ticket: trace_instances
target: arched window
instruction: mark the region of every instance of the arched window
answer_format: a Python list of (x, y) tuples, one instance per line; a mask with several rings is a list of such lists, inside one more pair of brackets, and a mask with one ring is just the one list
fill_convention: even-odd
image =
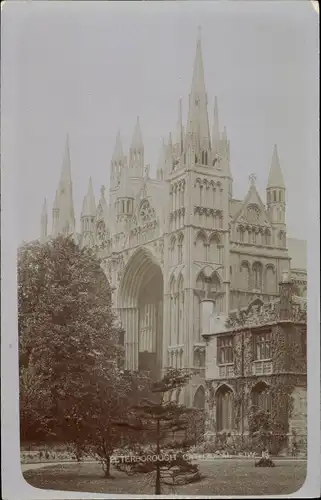
[(170, 264), (172, 265), (176, 265), (177, 261), (176, 256), (176, 238), (177, 237), (173, 236), (170, 242)]
[(264, 232), (263, 239), (263, 244), (268, 245), (272, 244), (271, 243), (271, 234), (269, 230), (267, 228)]
[(176, 320), (176, 303), (177, 299), (175, 286), (176, 284), (174, 276), (172, 276), (170, 283), (170, 345), (174, 345), (176, 334), (176, 325), (177, 327)]
[(218, 246), (220, 242), (219, 235), (215, 234), (211, 236), (209, 243), (209, 258), (208, 260), (213, 263), (218, 264), (220, 263), (220, 250)]
[[(193, 302), (193, 309), (194, 319), (193, 323), (194, 331), (194, 341), (196, 342), (200, 342), (201, 340), (201, 298), (198, 293), (194, 293)], [(202, 285), (199, 281), (195, 284), (197, 288), (202, 289)]]
[(276, 278), (274, 266), (271, 264), (272, 265), (267, 265), (265, 269), (265, 290), (268, 294), (272, 293), (272, 294), (276, 292)]
[(255, 262), (252, 267), (253, 275), (253, 288), (257, 290), (261, 290), (262, 288), (262, 264), (259, 262)]
[(244, 263), (243, 261), (240, 268), (241, 278), (241, 288), (244, 290), (249, 290), (250, 288), (250, 282), (251, 278), (250, 267), (248, 262), (244, 261)]
[(219, 387), (216, 393), (216, 428), (217, 432), (226, 431), (230, 431), (234, 429), (234, 396), (232, 390), (228, 386), (224, 385)]
[(276, 192), (274, 189), (273, 194), (273, 201), (276, 202)]
[(182, 235), (180, 235), (178, 241), (178, 264), (181, 264), (183, 261), (183, 244), (184, 236)]
[(204, 233), (202, 232), (201, 232), (197, 235), (196, 240), (196, 260), (198, 260), (204, 262), (206, 261), (206, 237)]
[(184, 324), (184, 280), (182, 275), (181, 274), (178, 280), (178, 308), (177, 329), (177, 345), (181, 344), (183, 340)]
[(252, 389), (252, 394), (251, 392), (252, 400), (252, 404), (257, 411), (262, 410), (272, 412), (272, 399), (271, 395), (269, 391), (269, 387), (266, 383), (262, 382), (258, 382)]
[(267, 203), (269, 204), (271, 201), (271, 196), (270, 192), (267, 192)]
[(203, 196), (203, 185), (200, 185), (200, 206), (202, 206), (204, 201)]
[(204, 386), (200, 386), (195, 393), (193, 401), (193, 406), (196, 408), (200, 409), (204, 409), (205, 407), (205, 391), (203, 387)]

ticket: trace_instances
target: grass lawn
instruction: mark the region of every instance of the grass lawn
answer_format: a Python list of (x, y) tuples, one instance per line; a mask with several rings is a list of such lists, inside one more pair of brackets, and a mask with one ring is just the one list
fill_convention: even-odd
[[(264, 468), (254, 467), (254, 460), (217, 460), (216, 461), (200, 463), (200, 468), (206, 477), (200, 482), (188, 485), (178, 486), (171, 490), (164, 486), (162, 494), (199, 495), (266, 495), (291, 494), (300, 489), (306, 479), (306, 462), (298, 462), (276, 461), (275, 468)], [(39, 488), (58, 490), (121, 494), (130, 494), (145, 495), (154, 493), (153, 486), (150, 479), (142, 475), (132, 476), (130, 477), (117, 471), (111, 471), (114, 477), (109, 479), (103, 477), (100, 465), (96, 463), (86, 463), (82, 464), (66, 464), (50, 466), (43, 469), (25, 471), (23, 475), (26, 481), (33, 486)]]

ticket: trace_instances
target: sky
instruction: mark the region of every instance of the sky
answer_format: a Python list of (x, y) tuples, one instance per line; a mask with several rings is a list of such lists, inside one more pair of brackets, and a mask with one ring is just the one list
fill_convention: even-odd
[(183, 99), (183, 117), (186, 121), (198, 29), (201, 25), (203, 55), (210, 121), (212, 123), (214, 96), (218, 98), (221, 125), (226, 125), (231, 148), (231, 169), (234, 179), (233, 192), (234, 198), (243, 199), (248, 189), (250, 173), (255, 173), (260, 194), (265, 200), (265, 190), (274, 144), (277, 143), (280, 161), (287, 190), (287, 215), (288, 237), (307, 238), (308, 206), (308, 177), (316, 174), (318, 167), (318, 77), (318, 18), (309, 1), (255, 1), (226, 0), (206, 2), (65, 2), (43, 1), (7, 2), (2, 12), (1, 137), (1, 164), (15, 178), (16, 219), (18, 238), (25, 241), (39, 237), (41, 209), (44, 197), (47, 198), (51, 231), (51, 210), (61, 171), (65, 139), (68, 131), (70, 140), (73, 192), (78, 229), (82, 202), (91, 176), (97, 201), (102, 183), (108, 188), (111, 157), (117, 132), (121, 132), (124, 148), (127, 153), (136, 120), (139, 114), (145, 146), (145, 161), (155, 173), (162, 138), (175, 131), (179, 98)]

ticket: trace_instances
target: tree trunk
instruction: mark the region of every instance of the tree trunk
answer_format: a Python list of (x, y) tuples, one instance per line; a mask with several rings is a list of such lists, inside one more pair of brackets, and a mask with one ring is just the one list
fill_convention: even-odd
[(103, 468), (105, 476), (106, 477), (110, 477), (110, 458), (109, 456), (105, 458), (103, 462)]
[(160, 467), (158, 463), (157, 462), (156, 475), (155, 490), (155, 494), (158, 495), (162, 494), (161, 493), (161, 482), (160, 471)]

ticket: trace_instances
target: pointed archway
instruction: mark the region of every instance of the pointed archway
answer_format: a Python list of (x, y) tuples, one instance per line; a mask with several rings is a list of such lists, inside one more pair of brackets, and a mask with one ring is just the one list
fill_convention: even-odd
[(132, 255), (127, 264), (122, 277), (117, 296), (117, 306), (125, 332), (126, 364), (126, 369), (145, 371), (154, 378), (158, 378), (161, 372), (162, 364), (163, 322), (163, 276), (161, 268), (155, 257), (148, 249), (141, 247)]

